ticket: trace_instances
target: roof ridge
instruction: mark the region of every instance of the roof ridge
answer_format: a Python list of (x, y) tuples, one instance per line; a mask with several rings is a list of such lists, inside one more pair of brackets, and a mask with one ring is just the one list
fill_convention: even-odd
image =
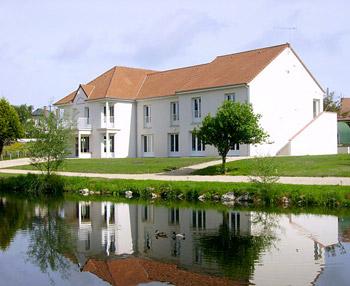
[(196, 67), (203, 66), (210, 64), (212, 62), (208, 62), (206, 63), (200, 64), (189, 66), (175, 68), (167, 70), (155, 72), (147, 74), (147, 76), (150, 76), (158, 74), (163, 73), (169, 72), (182, 69), (187, 69)]
[(136, 100), (137, 99), (142, 88), (149, 74), (145, 74), (145, 75), (141, 84), (138, 90), (134, 99)]
[(105, 97), (108, 97), (109, 93), (109, 90), (111, 86), (111, 84), (116, 73), (117, 67), (118, 66), (114, 66), (114, 68), (112, 76), (110, 77), (110, 81), (109, 81), (107, 89), (105, 95)]
[(122, 66), (116, 65), (118, 66), (115, 66), (116, 69), (120, 68), (129, 69), (138, 70), (145, 71), (156, 72), (160, 72), (155, 70), (149, 69), (136, 67)]
[(280, 44), (272, 46), (265, 47), (252, 49), (251, 50), (247, 50), (234, 53), (227, 54), (221, 55), (216, 57), (215, 59), (219, 58), (224, 57), (235, 55), (246, 53), (252, 52), (260, 50), (264, 50), (274, 48), (280, 47), (284, 46), (289, 47), (291, 46), (290, 43), (287, 42), (283, 44)]
[(104, 72), (92, 80), (87, 83), (87, 84), (91, 84), (94, 80), (95, 81), (99, 78), (106, 74), (112, 70), (116, 68), (116, 66), (113, 66), (113, 67)]

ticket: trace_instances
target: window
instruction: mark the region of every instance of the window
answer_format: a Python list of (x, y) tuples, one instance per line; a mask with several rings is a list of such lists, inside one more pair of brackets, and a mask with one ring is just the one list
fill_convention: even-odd
[(179, 102), (172, 102), (170, 103), (171, 111), (171, 122), (173, 123), (179, 120)]
[(144, 125), (145, 127), (149, 127), (151, 122), (151, 107), (148, 105), (144, 105)]
[(81, 152), (83, 153), (85, 153), (89, 152), (89, 136), (82, 136), (81, 139)]
[(153, 136), (151, 135), (143, 135), (142, 138), (142, 147), (143, 153), (149, 153), (153, 152)]
[(194, 228), (201, 229), (205, 229), (206, 227), (206, 212), (202, 210), (198, 210), (196, 211), (192, 211), (192, 227)]
[(231, 150), (235, 151), (239, 151), (240, 147), (239, 149), (239, 144), (234, 144), (231, 148)]
[(197, 97), (199, 98), (193, 98), (192, 101), (192, 108), (193, 120), (196, 121), (201, 118), (201, 98)]
[(86, 119), (86, 123), (89, 124), (89, 107), (85, 107), (84, 110), (84, 115)]
[[(114, 139), (115, 137), (114, 135), (110, 135), (109, 137), (110, 151), (112, 153), (114, 153), (115, 147), (115, 143)], [(108, 152), (107, 151), (107, 143), (106, 136), (104, 136), (104, 142), (103, 140), (104, 148), (104, 153)]]
[(153, 220), (153, 206), (151, 205), (144, 205), (146, 206), (141, 206), (141, 216), (142, 222), (152, 222)]
[(103, 112), (104, 118), (103, 116), (104, 124), (106, 122), (107, 112), (106, 106), (103, 106)]
[(179, 152), (179, 134), (169, 134), (169, 146), (170, 152)]
[(230, 214), (229, 221), (229, 226), (232, 231), (236, 234), (238, 234), (240, 231), (240, 213), (233, 212)]
[(318, 115), (320, 112), (320, 100), (318, 99), (313, 99), (313, 117), (319, 116)]
[(169, 221), (169, 225), (179, 225), (179, 208), (170, 208), (172, 209), (168, 209)]
[(114, 138), (115, 136), (114, 135), (110, 135), (109, 139), (110, 141), (110, 152), (113, 153), (114, 153), (114, 149), (115, 145), (114, 142)]
[(110, 123), (114, 123), (114, 105), (113, 105), (109, 106), (110, 115), (109, 113), (110, 117)]
[(201, 142), (196, 135), (192, 134), (192, 151), (194, 152), (198, 152), (205, 151), (205, 145)]
[(236, 101), (236, 97), (235, 93), (226, 93), (225, 96), (225, 100), (226, 100), (234, 102)]

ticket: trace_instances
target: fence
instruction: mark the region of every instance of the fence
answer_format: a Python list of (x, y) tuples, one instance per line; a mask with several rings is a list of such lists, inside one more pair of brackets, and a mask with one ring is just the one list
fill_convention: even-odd
[(5, 151), (1, 154), (0, 159), (1, 160), (8, 160), (20, 158), (24, 158), (27, 157), (28, 151), (16, 151), (8, 152), (10, 151)]

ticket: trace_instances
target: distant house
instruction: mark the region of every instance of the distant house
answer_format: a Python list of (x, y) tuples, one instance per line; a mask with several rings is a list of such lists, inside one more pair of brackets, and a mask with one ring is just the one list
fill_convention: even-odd
[(237, 145), (228, 154), (233, 156), (278, 155), (332, 154), (337, 152), (337, 119), (335, 113), (323, 112), (323, 97), (325, 92), (288, 43), (275, 46), (216, 57), (213, 61), (205, 64), (157, 72), (150, 70), (125, 67), (114, 67), (86, 84), (80, 84), (78, 88), (54, 104), (64, 113), (72, 116), (77, 123), (76, 140), (73, 156), (84, 158), (195, 156), (216, 156), (218, 151), (211, 146), (205, 146), (192, 132), (208, 113), (215, 114), (219, 106), (226, 100), (251, 103), (255, 112), (262, 114), (261, 124), (270, 136), (268, 143), (260, 145)]

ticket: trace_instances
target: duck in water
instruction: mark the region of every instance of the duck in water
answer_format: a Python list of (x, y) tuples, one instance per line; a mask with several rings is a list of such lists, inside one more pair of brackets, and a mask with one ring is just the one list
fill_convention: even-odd
[(157, 231), (156, 229), (155, 234), (156, 239), (161, 238), (167, 238), (167, 234), (164, 232), (160, 232), (158, 229)]
[(176, 232), (173, 232), (172, 235), (172, 239), (175, 240), (176, 239), (185, 240), (185, 233), (179, 234), (181, 233), (176, 234)]

